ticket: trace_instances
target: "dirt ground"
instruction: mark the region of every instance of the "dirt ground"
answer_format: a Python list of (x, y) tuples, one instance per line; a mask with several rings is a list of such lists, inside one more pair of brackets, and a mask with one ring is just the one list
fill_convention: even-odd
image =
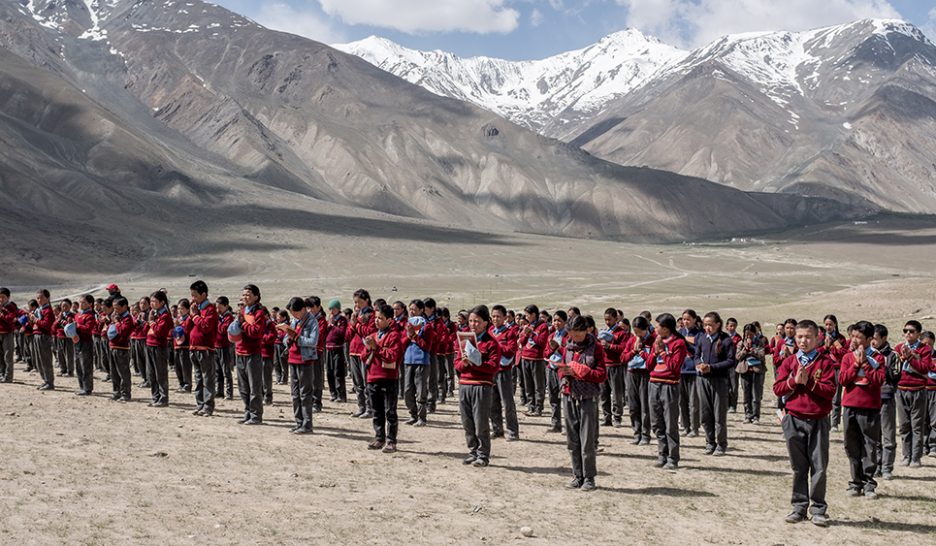
[[(110, 385), (97, 379), (95, 397), (75, 397), (75, 379), (59, 378), (57, 392), (37, 392), (38, 376), (26, 374), (17, 363), (16, 383), (0, 385), (0, 544), (41, 544), (440, 543), (451, 544), (553, 543), (719, 544), (829, 544), (932, 543), (936, 531), (936, 459), (925, 459), (923, 469), (897, 468), (897, 480), (881, 483), (877, 501), (845, 497), (848, 469), (839, 434), (832, 442), (828, 497), (833, 528), (784, 524), (792, 484), (781, 430), (769, 412), (775, 401), (768, 393), (761, 425), (742, 424), (740, 414), (730, 415), (729, 457), (704, 457), (702, 439), (684, 439), (681, 468), (676, 475), (652, 468), (656, 446), (632, 447), (626, 429), (602, 429), (597, 492), (567, 491), (570, 463), (563, 436), (545, 433), (549, 418), (521, 418), (521, 443), (494, 440), (492, 466), (483, 470), (461, 466), (466, 449), (455, 403), (449, 400), (422, 430), (401, 425), (399, 454), (385, 455), (364, 449), (372, 434), (370, 422), (349, 418), (351, 406), (326, 403), (313, 436), (290, 436), (291, 408), (286, 387), (278, 387), (262, 427), (239, 427), (240, 401), (222, 401), (214, 418), (193, 417), (194, 396), (171, 393), (168, 409), (146, 408), (146, 394), (134, 388), (135, 401), (125, 405), (108, 400)], [(843, 324), (863, 318), (886, 322), (895, 331), (911, 316), (935, 327), (936, 220), (893, 218), (862, 224), (823, 226), (776, 235), (702, 244), (644, 245), (511, 235), (458, 242), (327, 235), (303, 241), (304, 249), (217, 255), (212, 261), (157, 255), (133, 271), (72, 275), (67, 271), (44, 271), (43, 279), (58, 278), (52, 296), (79, 294), (115, 280), (132, 297), (166, 286), (173, 297), (184, 296), (194, 276), (205, 276), (214, 294), (234, 295), (247, 280), (260, 284), (267, 305), (281, 304), (290, 295), (339, 296), (348, 306), (352, 289), (366, 286), (374, 296), (405, 300), (430, 294), (455, 309), (481, 302), (521, 307), (531, 301), (548, 308), (576, 304), (594, 314), (612, 304), (632, 316), (645, 307), (653, 312), (716, 309), (745, 321), (756, 319), (769, 325), (790, 316), (819, 318), (827, 312), (837, 312)], [(3, 281), (14, 290), (14, 301), (23, 302), (34, 289), (30, 275), (8, 271)], [(522, 538), (522, 526), (532, 527), (535, 537)]]

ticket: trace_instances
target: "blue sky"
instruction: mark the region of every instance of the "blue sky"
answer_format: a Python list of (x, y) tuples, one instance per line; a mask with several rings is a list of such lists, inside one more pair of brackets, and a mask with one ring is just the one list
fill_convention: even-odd
[(543, 0), (213, 0), (219, 4), (268, 26), (328, 43), (342, 43), (377, 34), (414, 49), (442, 49), (463, 56), (484, 55), (512, 59), (535, 59), (586, 46), (615, 31), (631, 26), (674, 45), (688, 48), (702, 45), (726, 33), (768, 30), (800, 30), (842, 23), (866, 17), (903, 18), (919, 26), (936, 43), (936, 0)]

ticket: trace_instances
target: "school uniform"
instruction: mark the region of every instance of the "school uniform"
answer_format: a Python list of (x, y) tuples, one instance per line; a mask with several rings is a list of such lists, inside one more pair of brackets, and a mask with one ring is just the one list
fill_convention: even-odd
[(151, 386), (148, 381), (149, 373), (147, 362), (147, 347), (146, 342), (147, 332), (151, 311), (147, 310), (140, 313), (134, 317), (134, 328), (130, 338), (130, 351), (131, 365), (135, 374), (142, 377), (143, 381), (141, 387)]
[(895, 351), (900, 359), (901, 375), (898, 383), (897, 402), (897, 409), (900, 433), (902, 438), (902, 453), (905, 464), (920, 463), (922, 457), (924, 444), (923, 431), (927, 415), (927, 393), (926, 388), (929, 372), (933, 371), (932, 357), (930, 348), (919, 340), (910, 347), (913, 352), (913, 357), (905, 362), (900, 356), (905, 343), (897, 344)]
[[(740, 379), (735, 367), (732, 367), (729, 371), (729, 375), (730, 385), (728, 403), (729, 410), (732, 414), (736, 412), (740, 395)], [(737, 348), (742, 340), (741, 335), (736, 332), (733, 334), (729, 334), (732, 342), (735, 347), (735, 353), (737, 353)]]
[(696, 339), (696, 359), (698, 363), (708, 364), (711, 368), (707, 373), (698, 372), (697, 383), (700, 405), (700, 419), (705, 431), (707, 451), (724, 453), (727, 448), (727, 416), (730, 404), (731, 379), (729, 374), (737, 366), (735, 345), (730, 335), (720, 331), (713, 335), (703, 334)]
[(513, 371), (515, 367), (518, 338), (516, 329), (505, 324), (499, 328), (492, 327), (489, 331), (491, 335), (498, 343), (501, 352), (500, 367), (495, 377), (492, 395), (491, 424), (493, 437), (499, 437), (506, 434), (509, 440), (519, 440), (519, 425), (514, 395)]
[[(678, 331), (686, 338), (687, 350), (687, 356), (681, 369), (680, 388), (680, 424), (684, 435), (691, 436), (697, 436), (700, 428), (700, 409), (699, 396), (696, 384), (697, 377), (695, 353), (697, 348), (695, 342), (704, 332), (702, 328), (695, 328), (690, 329), (682, 328)], [(693, 342), (688, 341), (691, 336)]]
[(111, 373), (113, 366), (113, 355), (110, 349), (110, 341), (107, 334), (110, 325), (112, 321), (112, 314), (102, 313), (98, 315), (98, 321), (101, 338), (102, 365), (104, 368), (105, 375), (104, 382), (112, 382)]
[(856, 367), (856, 356), (852, 350), (846, 353), (841, 360), (838, 382), (843, 388), (842, 402), (845, 451), (848, 457), (851, 474), (849, 489), (861, 493), (867, 494), (874, 491), (877, 485), (874, 476), (878, 463), (880, 428), (881, 387), (885, 380), (886, 367), (884, 355), (870, 347), (862, 358), (861, 367)]
[(607, 361), (605, 350), (590, 333), (582, 344), (577, 344), (569, 340), (562, 350), (562, 361), (571, 368), (568, 372), (564, 369), (559, 375), (562, 386), (562, 400), (565, 411), (565, 422), (567, 434), (567, 446), (571, 459), (573, 476), (578, 479), (594, 479), (598, 473), (596, 464), (598, 429), (598, 400), (607, 377)]
[(537, 416), (541, 415), (544, 407), (546, 386), (546, 359), (548, 348), (548, 325), (538, 318), (530, 327), (534, 331), (530, 334), (521, 333), (518, 340), (521, 347), (521, 370), (523, 374), (523, 386), (525, 390), (528, 407), (530, 413)]
[(303, 433), (312, 432), (313, 424), (314, 402), (313, 398), (314, 380), (314, 363), (321, 358), (317, 348), (320, 335), (318, 322), (311, 313), (307, 313), (300, 319), (291, 319), (291, 325), (298, 335), (293, 339), (288, 336), (284, 337), (283, 344), (287, 349), (291, 383), (291, 395), (296, 426), (293, 431)]
[[(273, 362), (276, 375), (276, 384), (282, 385), (287, 383), (289, 377), (288, 358), (288, 354), (287, 350), (283, 344), (285, 333), (283, 330), (275, 329), (275, 342), (273, 352)], [(279, 324), (278, 321), (275, 326)]]
[(635, 335), (629, 339), (622, 355), (622, 359), (627, 367), (627, 373), (625, 380), (627, 403), (635, 444), (649, 444), (651, 431), (651, 410), (649, 398), (649, 390), (650, 370), (652, 366), (652, 349), (656, 337), (651, 333), (647, 332), (643, 338), (639, 338)]
[(364, 322), (358, 314), (353, 315), (350, 327), (353, 335), (349, 347), (349, 367), (351, 372), (352, 380), (357, 400), (357, 415), (364, 417), (373, 415), (372, 402), (369, 397), (367, 384), (368, 366), (362, 355), (367, 351), (363, 340), (376, 332), (373, 313), (368, 320)]
[(15, 333), (19, 324), (18, 319), (18, 310), (16, 305), (11, 301), (0, 309), (0, 382), (4, 382), (9, 383), (13, 381), (14, 365)]
[(217, 383), (216, 345), (219, 335), (219, 318), (216, 306), (207, 299), (200, 304), (192, 307), (192, 327), (189, 340), (190, 344), (189, 349), (195, 377), (195, 391), (196, 411), (209, 416), (214, 412)]
[(76, 346), (78, 360), (76, 369), (79, 394), (89, 394), (93, 392), (94, 370), (94, 334), (99, 331), (97, 320), (94, 311), (90, 309), (79, 312), (75, 317), (75, 325), (79, 340)]
[(258, 303), (245, 308), (242, 314), (237, 319), (241, 324), (242, 338), (235, 345), (235, 360), (238, 388), (244, 407), (243, 424), (262, 424), (263, 408), (263, 369), (261, 353), (261, 345), (267, 322), (267, 316)]
[(445, 381), (440, 382), (440, 399), (443, 403), (448, 395), (453, 395), (455, 391), (456, 375), (454, 366), (455, 360), (455, 351), (457, 344), (457, 329), (455, 323), (450, 320), (444, 322), (445, 328), (445, 342), (440, 349), (440, 359), (441, 357), (440, 370), (445, 370)]
[(36, 319), (33, 325), (34, 348), (37, 356), (35, 364), (45, 385), (50, 389), (54, 389), (54, 374), (52, 348), (52, 340), (55, 318), (51, 305), (47, 303), (37, 309), (34, 313)]
[(615, 324), (612, 328), (607, 331), (612, 337), (607, 348), (602, 347), (606, 356), (607, 370), (607, 379), (602, 388), (601, 400), (604, 424), (619, 427), (622, 422), (626, 390), (625, 383), (626, 369), (621, 359), (629, 338), (633, 336), (629, 331), (625, 331), (619, 324)]
[[(836, 364), (836, 391), (833, 403), (831, 417), (831, 427), (838, 428), (841, 422), (842, 408), (842, 395), (843, 389), (841, 384), (838, 379), (839, 367), (841, 360), (848, 351), (849, 343), (845, 337), (836, 331), (832, 336), (824, 331), (820, 333), (818, 350), (822, 353), (828, 354)], [(838, 342), (838, 346), (834, 345)]]
[(173, 320), (167, 308), (163, 306), (159, 311), (154, 311), (150, 313), (151, 324), (147, 323), (147, 329), (145, 341), (147, 367), (147, 381), (150, 385), (151, 395), (151, 405), (158, 406), (168, 405), (169, 399), (168, 342), (173, 329)]
[[(825, 515), (827, 510), (826, 495), (826, 474), (829, 458), (830, 414), (836, 387), (835, 373), (836, 363), (831, 357), (814, 349), (811, 353), (805, 354), (801, 351), (784, 359), (778, 372), (778, 378), (773, 387), (774, 394), (779, 397), (784, 396), (786, 413), (781, 422), (793, 470), (793, 490), (791, 502), (795, 513), (804, 517), (809, 510), (813, 515)], [(795, 384), (795, 375), (800, 366), (807, 368), (808, 378), (806, 385)]]
[(67, 324), (74, 322), (74, 313), (70, 312), (63, 312), (57, 321), (54, 329), (60, 370), (61, 375), (70, 377), (74, 375), (75, 369), (75, 346), (73, 340), (65, 335), (64, 329)]
[[(936, 457), (936, 369), (929, 372), (926, 390), (927, 394), (927, 415), (926, 426), (924, 432), (924, 453), (932, 457)], [(934, 368), (936, 368), (936, 353), (930, 357), (934, 359)]]
[(418, 325), (414, 324), (415, 331), (411, 338), (403, 330), (406, 346), (404, 353), (404, 394), (403, 398), (411, 418), (408, 424), (414, 424), (421, 421), (425, 423), (427, 416), (428, 381), (431, 352), (426, 323), (423, 319)]
[(562, 352), (566, 344), (567, 333), (565, 329), (550, 332), (550, 341), (556, 343), (556, 348), (552, 350), (552, 344), (550, 343), (548, 352), (551, 353), (547, 359), (547, 388), (550, 406), (551, 406), (551, 420), (552, 430), (556, 432), (561, 432), (562, 428), (562, 402), (561, 395), (562, 389), (557, 366), (558, 363), (562, 362)]
[(899, 358), (888, 343), (880, 351), (885, 360), (885, 380), (881, 387), (881, 408), (880, 412), (881, 430), (881, 435), (879, 443), (880, 452), (878, 458), (878, 470), (876, 475), (891, 474), (894, 469), (894, 464), (896, 459), (897, 407), (896, 391), (900, 376)]
[(459, 400), (460, 414), (470, 458), (487, 463), (490, 458), (491, 447), (490, 416), (494, 379), (500, 368), (501, 354), (499, 344), (487, 330), (477, 336), (477, 351), (472, 359), (460, 348), (454, 367), (459, 376)]
[(346, 343), (347, 319), (339, 313), (333, 317), (329, 319), (329, 327), (326, 337), (326, 375), (331, 399), (342, 403), (347, 400), (346, 381), (347, 370), (344, 350)]
[(427, 408), (428, 413), (434, 413), (436, 409), (436, 404), (440, 397), (439, 393), (440, 385), (440, 367), (442, 365), (440, 355), (447, 336), (447, 329), (440, 318), (434, 314), (426, 317), (428, 337), (430, 344), (430, 362), (428, 372), (428, 385)]
[(314, 316), (318, 326), (317, 357), (313, 365), (314, 374), (313, 381), (313, 407), (315, 412), (321, 412), (323, 408), (323, 396), (325, 380), (325, 363), (324, 361), (326, 338), (328, 334), (329, 325), (323, 311), (319, 311)]
[[(783, 362), (789, 355), (785, 354), (792, 351), (792, 355), (796, 353), (796, 346), (795, 339), (791, 337), (789, 338), (784, 337), (776, 341), (772, 355), (772, 360), (774, 368), (775, 384), (779, 377), (779, 372)], [(785, 397), (777, 396), (777, 410), (784, 410)]]
[(679, 447), (679, 404), (680, 394), (679, 385), (682, 366), (688, 353), (686, 343), (681, 337), (674, 335), (663, 341), (664, 345), (663, 351), (658, 353), (655, 347), (651, 346), (648, 362), (651, 367), (649, 382), (648, 395), (650, 405), (651, 427), (656, 431), (658, 446), (658, 464), (676, 466), (680, 460)]
[(747, 372), (740, 375), (740, 380), (743, 387), (743, 404), (746, 420), (751, 422), (758, 423), (760, 418), (766, 370), (764, 340), (763, 336), (756, 336), (752, 341), (750, 348), (745, 348), (743, 342), (739, 347), (737, 357), (739, 364), (743, 362), (747, 368)]
[(129, 311), (124, 312), (115, 317), (113, 325), (116, 330), (116, 336), (110, 339), (109, 346), (112, 357), (111, 377), (113, 392), (113, 399), (120, 399), (126, 401), (131, 400), (131, 366), (130, 362), (131, 336), (136, 325)]
[(273, 381), (274, 359), (275, 345), (277, 337), (276, 332), (275, 323), (268, 317), (265, 327), (261, 343), (261, 359), (263, 371), (263, 384), (264, 404), (271, 405), (273, 400)]
[(191, 392), (192, 388), (192, 377), (193, 365), (190, 352), (190, 335), (194, 324), (192, 320), (192, 315), (188, 314), (178, 319), (178, 326), (182, 328), (182, 336), (172, 335), (173, 359), (175, 372), (179, 386), (178, 392)]
[(233, 322), (235, 317), (230, 311), (227, 311), (219, 316), (218, 329), (218, 333), (215, 339), (216, 357), (216, 373), (217, 379), (216, 396), (223, 396), (228, 400), (233, 399), (233, 389), (234, 347), (227, 334), (228, 329)]
[(376, 341), (376, 349), (367, 348), (363, 356), (367, 364), (367, 391), (373, 410), (373, 423), (376, 442), (397, 443), (398, 423), (397, 409), (398, 399), (398, 384), (400, 369), (403, 357), (404, 339), (400, 332), (389, 325), (386, 329), (377, 331), (369, 336)]

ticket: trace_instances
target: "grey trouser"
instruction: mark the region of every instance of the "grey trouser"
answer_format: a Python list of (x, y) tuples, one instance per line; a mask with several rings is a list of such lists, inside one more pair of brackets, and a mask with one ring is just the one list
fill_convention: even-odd
[(238, 389), (244, 406), (244, 419), (262, 420), (263, 410), (263, 369), (261, 355), (236, 355), (235, 360), (236, 364)]
[(628, 371), (625, 379), (627, 395), (627, 404), (635, 439), (650, 441), (651, 415), (648, 390), (649, 382), (649, 373), (645, 371)]
[(893, 398), (882, 399), (882, 404), (880, 412), (881, 420), (881, 438), (879, 444), (880, 454), (877, 459), (879, 463), (879, 468), (881, 472), (893, 472), (896, 455), (896, 449), (897, 445), (896, 440), (897, 425), (896, 420), (896, 392)]
[(495, 377), (492, 401), (491, 426), (495, 433), (504, 432), (506, 423), (506, 434), (515, 437), (519, 437), (519, 428), (516, 405), (513, 394), (513, 381), (511, 367), (502, 367)]
[(693, 374), (682, 374), (680, 381), (680, 421), (682, 430), (689, 432), (699, 432), (700, 424), (699, 394), (696, 386), (697, 376)]
[(625, 396), (625, 384), (626, 366), (622, 365), (607, 367), (607, 381), (603, 384), (601, 397), (603, 416), (605, 420), (611, 419), (615, 423), (620, 423), (622, 420)]
[(648, 394), (650, 405), (651, 426), (657, 432), (658, 448), (658, 460), (675, 464), (679, 463), (679, 429), (678, 425), (680, 392), (678, 384), (674, 384), (651, 382), (648, 389)]
[(217, 396), (228, 395), (226, 396), (231, 397), (233, 393), (233, 384), (232, 371), (234, 367), (234, 347), (230, 346), (225, 348), (219, 348), (216, 350), (217, 356), (216, 370), (217, 376), (217, 386), (216, 390)]
[(111, 356), (112, 364), (110, 373), (111, 377), (113, 392), (126, 399), (130, 399), (131, 395), (131, 381), (130, 356), (130, 351), (125, 349), (117, 349), (111, 348)]
[(554, 428), (561, 429), (562, 423), (562, 407), (561, 384), (557, 369), (547, 365), (547, 388), (549, 401), (551, 409), (551, 423)]
[(862, 409), (845, 407), (843, 411), (844, 445), (849, 461), (851, 476), (849, 487), (859, 491), (874, 490), (877, 484), (873, 477), (878, 465), (879, 441), (881, 432), (880, 419), (880, 411), (876, 409)]
[(347, 374), (345, 356), (342, 348), (326, 349), (326, 372), (329, 389), (331, 396), (341, 401), (347, 400), (346, 383), (345, 379)]
[(491, 448), (490, 419), (492, 391), (492, 385), (477, 385), (461, 384), (459, 390), (459, 400), (461, 419), (465, 434), (468, 449), (471, 455), (483, 460), (489, 460)]
[(764, 390), (765, 374), (752, 371), (741, 376), (744, 387), (744, 395), (743, 399), (745, 415), (748, 419), (754, 419), (759, 420), (761, 412), (761, 404)]
[(597, 402), (595, 398), (577, 399), (563, 394), (562, 398), (565, 409), (565, 421), (567, 433), (567, 446), (571, 456), (573, 475), (578, 478), (593, 478), (597, 475), (596, 460), (598, 425), (598, 419)]
[(429, 365), (420, 365), (406, 364), (404, 367), (404, 398), (405, 404), (412, 418), (417, 419), (425, 420), (427, 413), (428, 383), (428, 377)]
[(153, 404), (169, 403), (168, 388), (169, 390), (168, 353), (168, 348), (164, 345), (162, 346), (146, 346), (146, 369), (147, 373), (146, 380), (150, 385)]
[(191, 350), (190, 354), (195, 375), (195, 397), (197, 409), (213, 412), (215, 408), (215, 402), (217, 381), (216, 374), (215, 351), (207, 350)]
[(35, 363), (40, 373), (41, 377), (46, 384), (50, 386), (54, 386), (54, 374), (52, 348), (52, 337), (44, 334), (38, 334), (33, 336), (35, 341), (35, 345), (37, 357)]
[(699, 395), (701, 422), (705, 431), (706, 443), (707, 448), (720, 448), (725, 449), (727, 445), (727, 418), (731, 385), (729, 377), (711, 377), (700, 375), (695, 382)]
[(927, 391), (923, 390), (915, 391), (897, 390), (897, 409), (899, 425), (899, 430), (902, 440), (902, 457), (911, 461), (919, 461), (922, 457), (924, 440), (923, 435), (924, 425), (927, 417), (926, 413)]
[(79, 391), (93, 392), (94, 368), (94, 342), (90, 340), (87, 341), (81, 340), (76, 345), (78, 360), (77, 369), (76, 369)]
[(312, 394), (314, 383), (314, 371), (311, 363), (301, 364), (302, 365), (289, 364), (291, 383), (291, 392), (295, 423), (297, 427), (306, 430), (311, 431), (313, 427), (313, 403)]
[(795, 512), (805, 516), (812, 501), (811, 514), (825, 514), (827, 509), (825, 497), (826, 491), (826, 474), (829, 458), (830, 421), (827, 417), (817, 420), (800, 419), (789, 414), (782, 419), (782, 427), (787, 443), (788, 451), (793, 472), (793, 491), (791, 503)]
[(521, 367), (524, 378), (523, 384), (526, 394), (526, 399), (530, 410), (535, 413), (541, 413), (544, 407), (546, 386), (546, 365), (545, 360), (533, 360), (521, 359)]
[(12, 382), (14, 369), (13, 363), (15, 335), (12, 333), (0, 334), (0, 378), (7, 382)]
[(372, 412), (372, 406), (367, 385), (367, 368), (363, 361), (359, 356), (351, 355), (349, 360), (352, 380), (356, 393), (358, 409), (360, 411)]

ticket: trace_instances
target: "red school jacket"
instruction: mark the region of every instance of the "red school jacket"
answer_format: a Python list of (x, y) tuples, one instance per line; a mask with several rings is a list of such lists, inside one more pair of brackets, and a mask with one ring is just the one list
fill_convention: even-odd
[(650, 377), (650, 382), (672, 384), (679, 384), (681, 377), (681, 369), (688, 353), (688, 349), (684, 340), (678, 336), (673, 335), (663, 341), (664, 345), (664, 349), (662, 353), (657, 354), (655, 346), (652, 350), (651, 359), (648, 363), (648, 368), (651, 368)]
[(863, 359), (861, 368), (856, 368), (856, 357), (854, 351), (849, 351), (842, 357), (838, 380), (844, 389), (841, 402), (842, 406), (851, 408), (879, 410), (881, 406), (881, 387), (884, 383), (886, 371), (884, 355), (875, 351), (872, 355), (865, 358), (873, 360), (877, 365), (877, 370), (868, 361)]
[(191, 313), (193, 326), (190, 335), (190, 350), (213, 350), (216, 346), (216, 341), (219, 334), (219, 318), (216, 306), (206, 301), (207, 305), (200, 309), (198, 305), (192, 305)]
[(533, 333), (529, 335), (521, 333), (519, 337), (519, 343), (521, 347), (521, 359), (526, 360), (545, 360), (549, 348), (548, 344), (549, 326), (543, 321), (538, 318), (536, 322), (530, 325), (533, 329)]
[(174, 328), (174, 322), (170, 312), (164, 306), (160, 312), (156, 312), (155, 315), (151, 315), (150, 320), (147, 324), (146, 345), (149, 347), (165, 347)]
[(368, 363), (367, 382), (371, 383), (381, 380), (398, 380), (404, 354), (405, 338), (398, 329), (390, 325), (384, 330), (376, 332), (367, 337), (375, 339), (377, 343), (376, 349), (366, 348), (362, 358)]
[(480, 366), (464, 362), (461, 347), (458, 348), (455, 364), (455, 369), (459, 374), (459, 385), (492, 385), (496, 374), (501, 370), (500, 361), (501, 355), (500, 344), (490, 333), (490, 331), (486, 331), (477, 336), (478, 344), (477, 348), (482, 356)]
[(832, 402), (837, 387), (835, 377), (836, 363), (829, 355), (817, 351), (815, 358), (806, 366), (808, 373), (808, 382), (804, 385), (796, 385), (795, 380), (795, 374), (801, 365), (797, 354), (790, 355), (781, 363), (777, 375), (777, 380), (773, 385), (774, 394), (779, 397), (786, 396), (786, 411), (797, 418), (813, 420), (822, 419), (828, 416), (832, 409)]

